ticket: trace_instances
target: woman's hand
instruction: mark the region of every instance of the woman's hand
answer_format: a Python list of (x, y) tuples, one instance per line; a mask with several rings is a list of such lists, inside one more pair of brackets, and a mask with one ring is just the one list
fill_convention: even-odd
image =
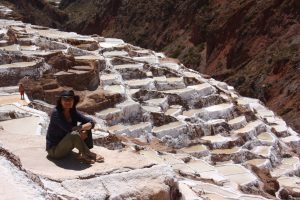
[(87, 132), (85, 131), (80, 131), (80, 136), (83, 141), (87, 138)]
[(82, 126), (80, 125), (78, 126), (74, 126), (72, 129), (72, 131), (79, 131), (79, 133), (82, 129)]
[(92, 127), (92, 123), (88, 122), (88, 123), (82, 125), (81, 128), (82, 126), (81, 130), (90, 130)]

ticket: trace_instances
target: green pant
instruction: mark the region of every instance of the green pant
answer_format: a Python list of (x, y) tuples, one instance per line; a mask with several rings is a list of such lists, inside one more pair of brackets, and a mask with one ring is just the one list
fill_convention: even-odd
[(47, 149), (48, 155), (49, 157), (54, 158), (61, 158), (66, 156), (67, 155), (75, 148), (79, 150), (79, 153), (87, 154), (90, 150), (85, 143), (80, 137), (80, 136), (79, 132), (75, 131), (73, 131), (65, 136), (59, 143), (58, 145), (53, 147), (48, 150)]

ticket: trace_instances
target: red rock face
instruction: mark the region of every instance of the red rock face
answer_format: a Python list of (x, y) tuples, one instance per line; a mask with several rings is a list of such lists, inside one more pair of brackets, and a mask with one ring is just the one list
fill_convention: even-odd
[(95, 112), (102, 110), (106, 108), (111, 107), (118, 103), (122, 101), (123, 99), (120, 94), (113, 94), (103, 91), (105, 90), (99, 89), (95, 91), (87, 94), (83, 99), (81, 103), (78, 105), (78, 109), (87, 113), (91, 114), (95, 114)]
[(66, 71), (71, 68), (71, 67), (75, 65), (75, 62), (74, 57), (68, 56), (70, 57), (66, 56), (64, 56), (61, 52), (59, 55), (51, 57), (48, 61), (49, 64), (59, 71), (63, 70)]
[[(219, 80), (225, 81), (232, 85), (243, 95), (258, 98), (280, 115), (299, 131), (300, 123), (295, 120), (300, 117), (298, 101), (299, 75), (299, 32), (300, 6), (299, 1), (295, 0), (282, 1), (278, 0), (272, 1), (254, 1), (250, 0), (242, 1), (232, 1), (208, 0), (195, 1), (189, 0), (177, 2), (169, 1), (130, 1), (126, 2), (110, 0), (102, 1), (88, 0), (84, 1), (78, 0), (63, 0), (60, 5), (61, 11), (69, 15), (69, 20), (61, 20), (58, 16), (65, 16), (57, 14), (55, 10), (45, 13), (51, 15), (55, 25), (70, 31), (76, 31), (80, 33), (91, 34), (95, 33), (108, 37), (122, 38), (127, 42), (140, 46), (166, 52), (170, 56), (179, 59), (188, 67), (209, 75)], [(35, 20), (36, 16), (33, 16), (31, 21), (49, 26), (47, 21)], [(19, 10), (28, 10), (30, 6), (19, 6)], [(30, 3), (33, 7), (39, 5)]]
[(275, 196), (275, 194), (278, 190), (279, 188), (279, 184), (277, 180), (271, 176), (269, 171), (264, 169), (259, 169), (258, 167), (252, 166), (252, 169), (255, 174), (263, 181), (263, 190), (267, 193), (271, 195)]
[[(65, 87), (60, 85), (55, 79), (43, 78), (36, 80), (25, 78), (20, 81), (25, 87), (26, 92), (27, 91), (29, 98), (34, 99), (42, 100), (52, 105), (56, 105), (57, 98), (61, 92), (65, 89), (70, 88), (75, 88), (73, 87)], [(80, 101), (78, 105), (78, 109), (87, 113), (92, 114), (96, 112), (104, 109), (108, 107), (111, 107), (118, 103), (122, 101), (122, 98), (120, 94), (112, 94), (105, 91), (101, 89), (98, 89), (92, 92), (90, 91), (83, 91), (79, 92), (79, 91), (75, 92), (80, 96)], [(78, 81), (77, 84), (81, 84)], [(75, 82), (77, 81), (72, 81)]]

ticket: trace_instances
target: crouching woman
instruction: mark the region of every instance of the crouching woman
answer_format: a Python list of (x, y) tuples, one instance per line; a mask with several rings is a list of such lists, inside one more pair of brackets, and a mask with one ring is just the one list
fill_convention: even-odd
[[(90, 118), (85, 116), (76, 110), (76, 106), (79, 101), (79, 96), (75, 95), (73, 89), (68, 91), (63, 91), (60, 95), (57, 101), (57, 104), (51, 115), (49, 126), (47, 131), (46, 142), (46, 149), (48, 153), (48, 157), (57, 159), (62, 158), (68, 155), (72, 150), (74, 148), (78, 149), (79, 153), (78, 159), (86, 163), (91, 164), (95, 162), (103, 162), (104, 158), (96, 153), (92, 153), (85, 142), (87, 135), (94, 126), (95, 122)], [(78, 126), (79, 122), (81, 125)]]

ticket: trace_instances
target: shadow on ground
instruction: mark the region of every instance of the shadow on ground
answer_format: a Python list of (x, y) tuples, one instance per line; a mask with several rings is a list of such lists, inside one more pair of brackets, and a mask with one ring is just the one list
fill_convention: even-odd
[(88, 164), (80, 162), (76, 157), (77, 157), (77, 155), (74, 151), (67, 156), (61, 159), (57, 159), (49, 158), (47, 155), (47, 159), (52, 162), (59, 167), (69, 170), (74, 170), (79, 171), (84, 170), (92, 166), (91, 164)]

